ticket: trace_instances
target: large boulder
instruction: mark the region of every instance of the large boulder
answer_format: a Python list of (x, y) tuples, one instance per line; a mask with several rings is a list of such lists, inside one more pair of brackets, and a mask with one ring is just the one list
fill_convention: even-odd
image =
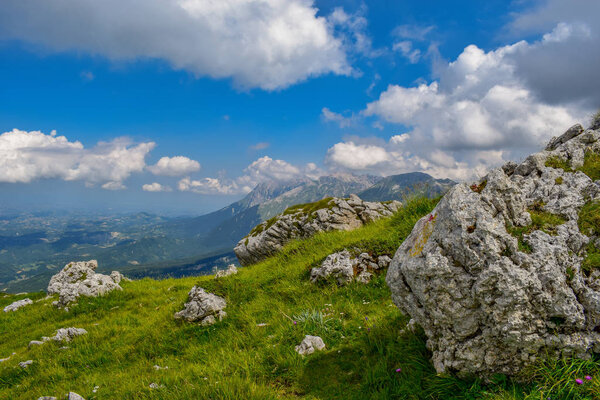
[(194, 286), (189, 293), (188, 298), (188, 302), (185, 302), (184, 309), (174, 314), (175, 319), (183, 319), (189, 322), (195, 322), (199, 321), (201, 325), (213, 325), (217, 320), (222, 320), (226, 315), (225, 311), (226, 303), (225, 299), (214, 294), (206, 292), (203, 288)]
[[(573, 127), (563, 136), (552, 141), (547, 150), (530, 156), (519, 165), (512, 163), (491, 171), (480, 183), (472, 185), (460, 184), (451, 189), (430, 214), (422, 218), (395, 254), (386, 279), (391, 290), (394, 303), (425, 330), (436, 371), (488, 377), (493, 373), (516, 374), (539, 357), (552, 356), (571, 356), (589, 358), (591, 353), (600, 352), (600, 271), (583, 271), (582, 264), (589, 239), (578, 228), (578, 214), (584, 204), (600, 199), (600, 181), (595, 182), (582, 172), (570, 172), (583, 165), (586, 152), (600, 150), (600, 132)], [(565, 170), (545, 165), (566, 165)]]
[(73, 262), (68, 264), (57, 274), (51, 277), (47, 290), (48, 294), (59, 294), (59, 300), (54, 304), (60, 307), (65, 306), (69, 303), (75, 301), (79, 296), (94, 297), (104, 294), (113, 290), (123, 290), (119, 284), (123, 277), (119, 272), (113, 271), (110, 276), (96, 273), (95, 271), (98, 265), (96, 259), (91, 261)]
[(383, 202), (365, 202), (355, 195), (351, 195), (348, 199), (336, 198), (325, 199), (315, 203), (290, 207), (283, 213), (256, 226), (248, 236), (239, 241), (234, 250), (239, 261), (243, 265), (253, 264), (266, 258), (281, 250), (285, 244), (294, 239), (309, 237), (319, 232), (338, 230), (352, 230), (377, 219), (393, 215), (401, 205), (399, 201)]

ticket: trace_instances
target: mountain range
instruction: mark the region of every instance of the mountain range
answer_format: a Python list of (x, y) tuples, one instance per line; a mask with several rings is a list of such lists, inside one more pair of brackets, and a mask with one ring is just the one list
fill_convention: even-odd
[(316, 201), (326, 197), (346, 197), (353, 193), (368, 201), (401, 200), (412, 193), (434, 197), (441, 195), (455, 183), (451, 180), (434, 178), (424, 173), (415, 172), (382, 178), (377, 176), (341, 174), (321, 177), (317, 179), (302, 178), (290, 181), (272, 181), (259, 184), (242, 199), (214, 212), (196, 217), (167, 218), (146, 213), (128, 215), (88, 216), (66, 214), (38, 215), (29, 214), (0, 216), (0, 290), (13, 292), (38, 290), (44, 288), (50, 276), (72, 260), (95, 259), (99, 261), (99, 272), (117, 269), (133, 277), (198, 275), (211, 272), (214, 267), (220, 268), (236, 260), (232, 250), (235, 244), (256, 225), (284, 211), (289, 206)]

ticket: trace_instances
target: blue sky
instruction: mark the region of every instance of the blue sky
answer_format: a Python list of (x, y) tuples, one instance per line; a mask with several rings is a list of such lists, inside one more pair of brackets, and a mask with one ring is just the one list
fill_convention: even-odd
[(600, 89), (593, 73), (600, 68), (599, 31), (592, 18), (600, 12), (597, 2), (576, 0), (567, 7), (560, 1), (455, 1), (406, 2), (390, 1), (224, 0), (216, 3), (207, 0), (70, 2), (32, 0), (10, 1), (0, 4), (0, 202), (2, 208), (43, 207), (157, 211), (167, 213), (200, 213), (216, 209), (240, 197), (261, 181), (340, 173), (388, 175), (419, 170), (437, 176), (469, 181), (505, 161), (519, 159), (576, 122), (584, 122), (600, 104)]

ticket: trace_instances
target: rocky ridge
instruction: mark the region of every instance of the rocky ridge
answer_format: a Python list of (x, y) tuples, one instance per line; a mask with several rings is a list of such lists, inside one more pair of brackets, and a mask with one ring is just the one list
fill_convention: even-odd
[(598, 244), (597, 232), (581, 232), (579, 215), (583, 208), (600, 200), (600, 181), (594, 181), (579, 169), (588, 170), (600, 151), (600, 132), (575, 125), (559, 138), (554, 138), (543, 151), (532, 155), (519, 164), (510, 162), (492, 171), (480, 182), (472, 185), (460, 184), (451, 189), (430, 214), (420, 220), (394, 256), (386, 280), (391, 289), (394, 303), (424, 329), (435, 369), (439, 372), (456, 373), (460, 376), (477, 375), (487, 378), (496, 372), (514, 376), (541, 356), (571, 356), (587, 358), (600, 351), (600, 270), (583, 267), (590, 242)]
[(351, 195), (348, 199), (334, 198), (324, 199), (318, 202), (290, 207), (283, 213), (256, 226), (248, 236), (239, 241), (234, 251), (242, 265), (249, 265), (262, 260), (278, 252), (285, 244), (294, 239), (309, 237), (319, 232), (338, 230), (351, 230), (383, 217), (392, 216), (402, 204), (398, 201), (384, 202), (365, 202), (355, 195)]

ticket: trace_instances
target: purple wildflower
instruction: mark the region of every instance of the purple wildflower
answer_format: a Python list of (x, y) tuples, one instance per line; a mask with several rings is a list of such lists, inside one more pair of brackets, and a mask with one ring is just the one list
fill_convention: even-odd
[(401, 368), (397, 368), (396, 371), (398, 373), (402, 371), (402, 369)]
[(582, 385), (583, 384), (583, 380), (579, 379), (575, 379), (575, 381), (578, 385)]
[(584, 377), (586, 378), (585, 379), (588, 381), (592, 380), (592, 377), (588, 375)]
[(365, 315), (365, 320), (368, 321), (368, 317), (366, 316)]
[(293, 321), (293, 324), (296, 325), (298, 323), (295, 321)]

